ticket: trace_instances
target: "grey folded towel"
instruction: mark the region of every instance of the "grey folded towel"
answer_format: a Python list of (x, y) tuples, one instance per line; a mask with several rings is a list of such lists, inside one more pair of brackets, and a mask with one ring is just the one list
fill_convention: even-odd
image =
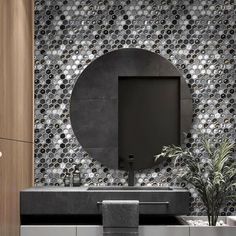
[(139, 201), (133, 200), (104, 200), (102, 203), (102, 207), (103, 225), (104, 235), (109, 236), (138, 236), (139, 216)]

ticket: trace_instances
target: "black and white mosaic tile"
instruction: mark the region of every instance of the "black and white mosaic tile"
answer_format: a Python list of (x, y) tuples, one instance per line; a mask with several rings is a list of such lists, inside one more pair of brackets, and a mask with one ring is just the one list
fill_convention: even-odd
[[(63, 179), (66, 171), (72, 172), (75, 164), (79, 164), (82, 175), (83, 185), (127, 185), (127, 173), (109, 169), (87, 155), (86, 151), (80, 145), (74, 135), (71, 127), (69, 111), (70, 96), (74, 85), (82, 71), (94, 60), (105, 53), (122, 48), (142, 48), (159, 54), (166, 58), (179, 69), (190, 86), (193, 100), (193, 125), (186, 138), (184, 145), (195, 152), (200, 162), (204, 164), (205, 160), (198, 135), (209, 134), (215, 143), (220, 143), (223, 136), (235, 141), (236, 115), (236, 97), (235, 88), (236, 56), (235, 52), (236, 48), (236, 2), (232, 0), (156, 0), (102, 0), (35, 0), (35, 182), (36, 186), (63, 185)], [(179, 167), (184, 167), (183, 161), (175, 165), (171, 160), (167, 160), (160, 166), (136, 174), (137, 185), (177, 185), (186, 186), (184, 182), (177, 182), (176, 177)], [(189, 186), (192, 195), (190, 208), (192, 215), (204, 215), (204, 209), (195, 190)], [(228, 202), (221, 211), (222, 215), (234, 215), (236, 211), (236, 202)]]

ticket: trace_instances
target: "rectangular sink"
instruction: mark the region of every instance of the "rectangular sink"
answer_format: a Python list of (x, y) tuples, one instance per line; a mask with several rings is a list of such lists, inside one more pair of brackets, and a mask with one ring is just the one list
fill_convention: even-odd
[(87, 188), (89, 189), (87, 190), (94, 191), (120, 191), (124, 190), (139, 191), (156, 191), (161, 190), (159, 191), (168, 190), (172, 190), (174, 189), (170, 187), (154, 186), (122, 186), (92, 186)]

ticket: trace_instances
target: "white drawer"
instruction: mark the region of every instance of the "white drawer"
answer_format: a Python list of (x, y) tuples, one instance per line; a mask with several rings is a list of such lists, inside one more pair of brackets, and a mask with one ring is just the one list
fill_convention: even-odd
[(33, 226), (21, 226), (21, 236), (76, 236), (76, 226), (62, 226), (58, 225), (52, 226), (35, 226), (31, 225)]

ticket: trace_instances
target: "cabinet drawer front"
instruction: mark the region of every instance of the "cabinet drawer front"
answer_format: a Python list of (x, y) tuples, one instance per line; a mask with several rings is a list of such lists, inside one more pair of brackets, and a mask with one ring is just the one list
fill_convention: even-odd
[(21, 235), (19, 236), (76, 236), (76, 226), (21, 226)]
[[(74, 226), (60, 226), (56, 225), (58, 226), (22, 226), (21, 229), (21, 236), (103, 236), (103, 227), (98, 225)], [(179, 236), (189, 236), (189, 227), (187, 226), (139, 226), (139, 235), (142, 236), (174, 236), (172, 235)]]
[(140, 226), (139, 229), (139, 236), (189, 236), (189, 228), (188, 226), (184, 227), (186, 226)]

